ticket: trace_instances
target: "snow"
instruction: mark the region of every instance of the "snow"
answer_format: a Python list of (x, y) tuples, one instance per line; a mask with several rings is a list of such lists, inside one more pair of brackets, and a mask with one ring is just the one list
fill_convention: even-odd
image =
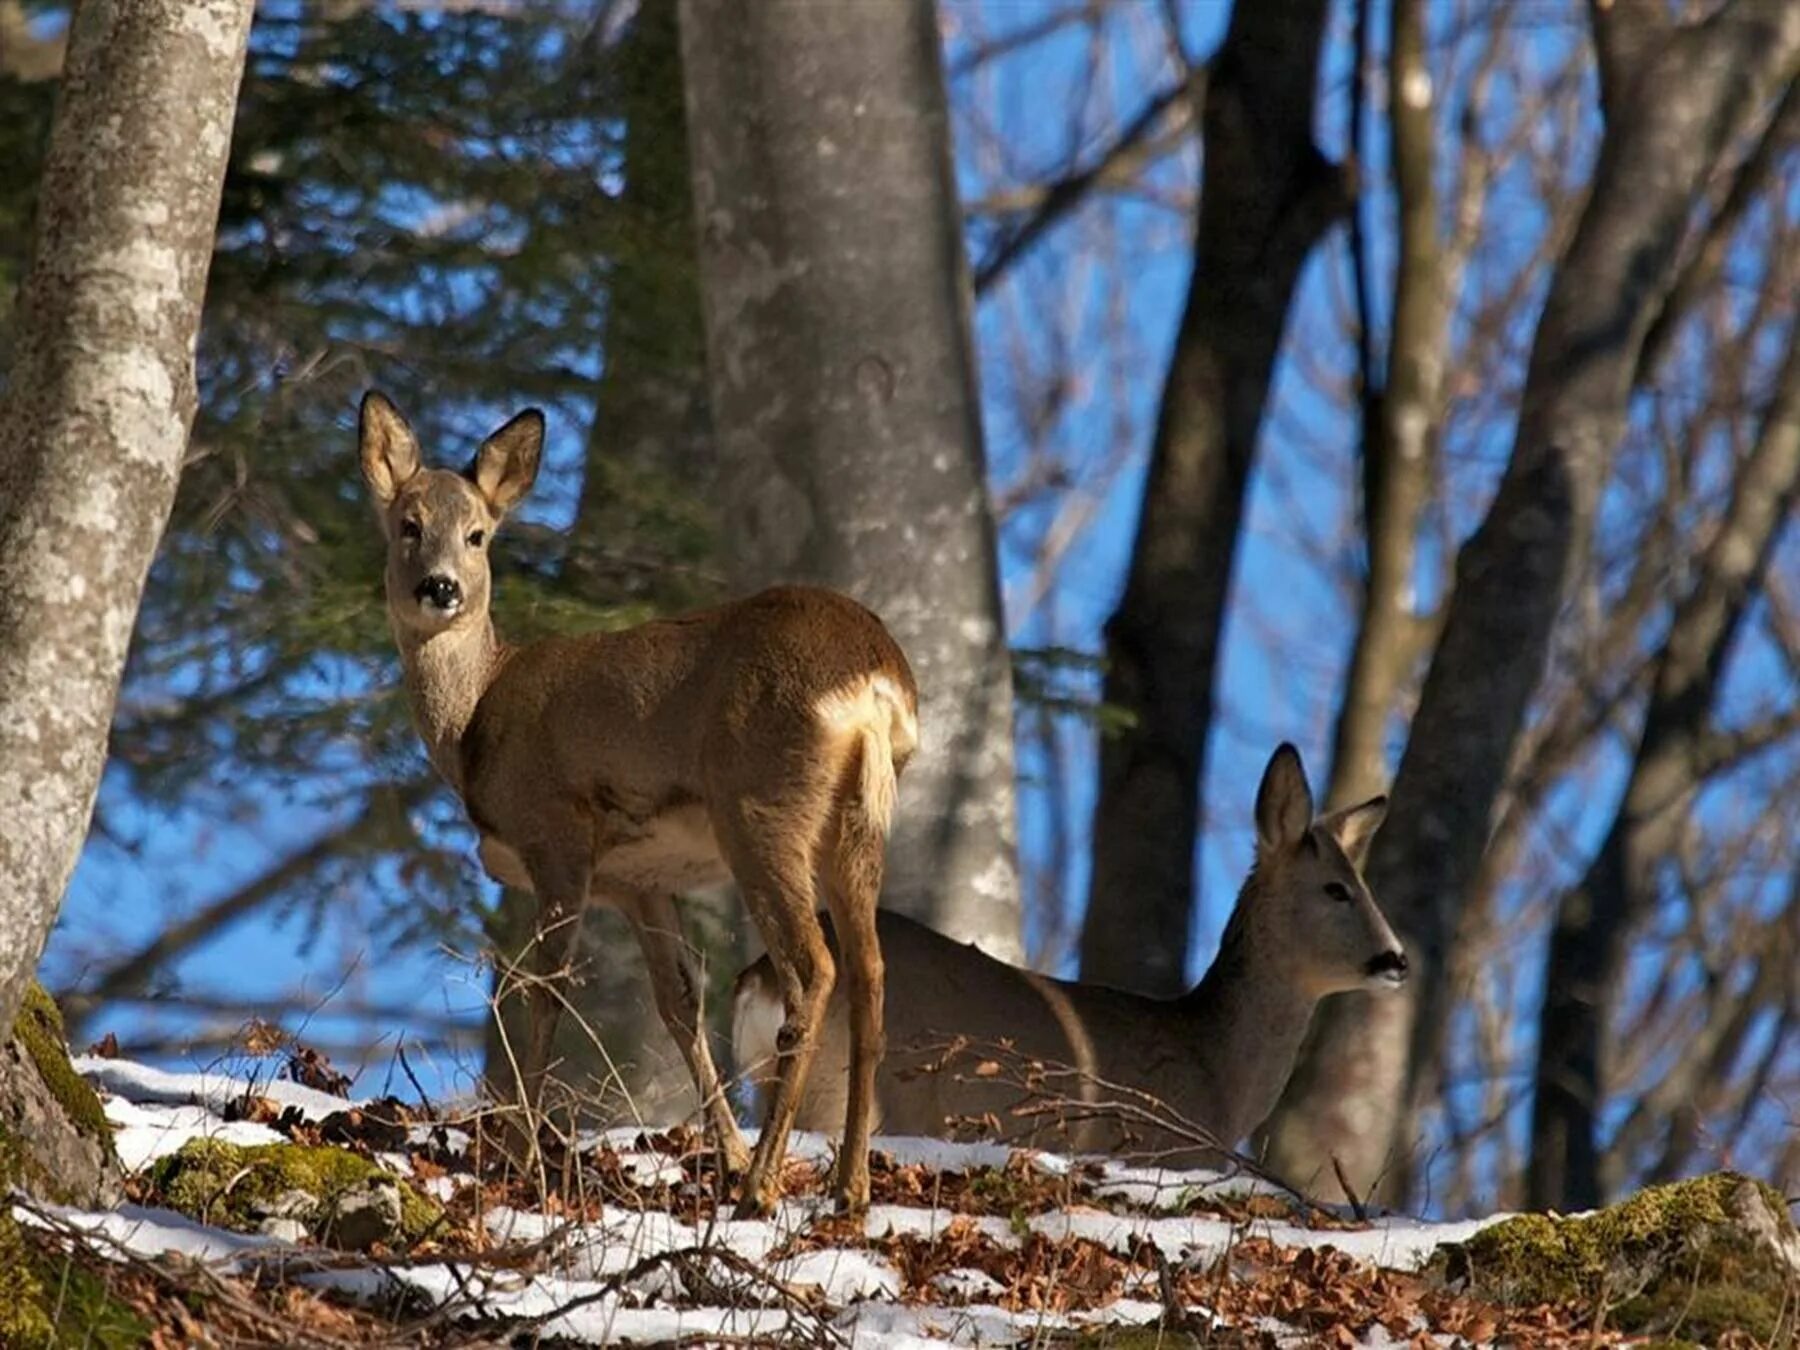
[(98, 1090), (124, 1098), (136, 1104), (197, 1104), (219, 1112), (250, 1097), (264, 1097), (282, 1107), (297, 1107), (307, 1120), (320, 1120), (353, 1107), (357, 1103), (280, 1079), (254, 1081), (208, 1070), (172, 1072), (124, 1060), (83, 1055), (72, 1058), (73, 1067)]
[[(718, 1336), (753, 1340), (830, 1328), (837, 1338), (868, 1350), (1011, 1344), (1078, 1326), (1151, 1322), (1162, 1314), (1154, 1278), (1133, 1276), (1124, 1296), (1093, 1310), (1069, 1314), (1016, 1311), (998, 1305), (1007, 1288), (979, 1268), (956, 1267), (931, 1278), (939, 1303), (902, 1302), (903, 1274), (883, 1252), (815, 1243), (812, 1226), (828, 1212), (828, 1200), (815, 1196), (784, 1201), (771, 1219), (691, 1222), (656, 1209), (604, 1205), (590, 1221), (570, 1222), (507, 1206), (486, 1209), (482, 1220), (496, 1245), (542, 1244), (530, 1272), (443, 1259), (313, 1268), (308, 1246), (226, 1232), (165, 1211), (128, 1206), (104, 1213), (46, 1209), (50, 1221), (96, 1234), (101, 1244), (146, 1257), (174, 1253), (236, 1271), (274, 1259), (305, 1264), (289, 1278), (371, 1303), (403, 1291), (451, 1319), (526, 1318), (539, 1336), (599, 1344)], [(1082, 1160), (997, 1144), (880, 1137), (875, 1146), (897, 1163), (946, 1171), (1027, 1166), (1053, 1178), (1080, 1173), (1084, 1203), (1033, 1215), (970, 1215), (924, 1205), (872, 1205), (862, 1229), (871, 1240), (900, 1235), (980, 1237), (1001, 1250), (1017, 1250), (1033, 1234), (1055, 1241), (1078, 1237), (1124, 1254), (1148, 1240), (1173, 1262), (1209, 1262), (1252, 1235), (1292, 1248), (1329, 1246), (1389, 1270), (1417, 1270), (1442, 1242), (1463, 1240), (1503, 1216), (1445, 1225), (1389, 1216), (1357, 1228), (1319, 1229), (1276, 1219), (1241, 1222), (1186, 1211), (1197, 1200), (1283, 1194), (1252, 1175), (1139, 1167), (1112, 1160)], [(74, 1064), (101, 1091), (125, 1166), (137, 1171), (196, 1137), (257, 1145), (285, 1138), (267, 1126), (221, 1118), (228, 1104), (261, 1094), (316, 1121), (352, 1104), (283, 1080), (259, 1083), (209, 1071), (173, 1073), (114, 1059), (81, 1057)], [(582, 1145), (614, 1151), (629, 1179), (643, 1187), (682, 1184), (683, 1169), (635, 1128), (586, 1134)], [(461, 1156), (470, 1146), (468, 1132), (445, 1126), (415, 1126), (407, 1134), (410, 1145)], [(830, 1162), (834, 1145), (822, 1135), (795, 1135), (794, 1156), (820, 1166)], [(418, 1183), (440, 1200), (451, 1197), (467, 1179), (447, 1174)], [(1299, 1344), (1297, 1329), (1270, 1322), (1276, 1342)], [(382, 1155), (397, 1170), (412, 1170), (404, 1154)], [(16, 1211), (26, 1222), (45, 1222), (23, 1207)], [(1189, 1317), (1212, 1317), (1206, 1309), (1186, 1308)]]
[[(62, 1226), (93, 1234), (103, 1239), (102, 1251), (110, 1245), (141, 1257), (175, 1255), (234, 1268), (239, 1257), (287, 1245), (270, 1238), (234, 1233), (204, 1225), (175, 1212), (124, 1204), (113, 1211), (89, 1212), (54, 1205), (41, 1208)], [(37, 1213), (18, 1207), (13, 1216), (26, 1224), (43, 1224)]]
[(142, 1104), (115, 1095), (104, 1100), (105, 1117), (115, 1126), (114, 1143), (122, 1165), (130, 1172), (141, 1171), (160, 1158), (178, 1150), (191, 1139), (201, 1138), (248, 1146), (283, 1142), (284, 1136), (266, 1126), (246, 1121), (225, 1122), (207, 1108), (199, 1105)]

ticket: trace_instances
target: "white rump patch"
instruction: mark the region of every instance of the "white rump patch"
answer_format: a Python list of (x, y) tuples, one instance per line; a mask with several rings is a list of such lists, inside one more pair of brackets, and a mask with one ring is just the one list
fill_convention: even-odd
[(918, 745), (918, 726), (916, 717), (903, 690), (886, 674), (874, 674), (858, 684), (835, 690), (821, 697), (814, 705), (819, 717), (829, 728), (846, 732), (859, 729), (874, 730), (887, 744), (892, 758), (899, 761), (910, 755)]

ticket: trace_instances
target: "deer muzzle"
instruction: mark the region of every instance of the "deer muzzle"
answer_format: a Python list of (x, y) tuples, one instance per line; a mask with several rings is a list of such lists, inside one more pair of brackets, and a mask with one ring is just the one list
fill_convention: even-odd
[(1397, 987), (1404, 984), (1408, 978), (1409, 964), (1405, 953), (1398, 949), (1392, 949), (1378, 954), (1365, 964), (1365, 973), (1373, 984)]
[(415, 589), (415, 597), (422, 606), (428, 606), (450, 615), (460, 608), (463, 597), (461, 585), (452, 577), (439, 573), (427, 576)]

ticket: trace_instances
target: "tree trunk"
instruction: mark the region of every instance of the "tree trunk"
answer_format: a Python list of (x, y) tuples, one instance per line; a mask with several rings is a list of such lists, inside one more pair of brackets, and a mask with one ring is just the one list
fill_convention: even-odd
[[(1422, 0), (1396, 0), (1391, 13), (1386, 86), (1398, 232), (1386, 373), (1365, 369), (1364, 379), (1382, 383), (1364, 389), (1364, 517), (1369, 565), (1362, 610), (1335, 728), (1327, 808), (1339, 809), (1387, 790), (1390, 779), (1386, 745), (1403, 690), (1408, 688), (1427, 640), (1427, 621), (1413, 611), (1421, 514), (1433, 483), (1450, 314), (1435, 186), (1433, 85), (1427, 54)], [(1262, 1132), (1272, 1166), (1291, 1169), (1315, 1185), (1323, 1174), (1315, 1151), (1316, 1116), (1330, 1105), (1318, 1099), (1309, 1040), (1302, 1063)]]
[(1420, 521), (1433, 481), (1449, 333), (1449, 310), (1435, 186), (1433, 89), (1425, 42), (1423, 0), (1394, 0), (1387, 81), (1388, 120), (1397, 205), (1398, 249), (1392, 291), (1392, 319), (1385, 378), (1366, 370), (1365, 379), (1382, 382), (1365, 390), (1364, 509), (1368, 564), (1363, 608), (1335, 729), (1327, 809), (1340, 809), (1385, 791), (1390, 776), (1386, 748), (1401, 696), (1422, 657), (1426, 621), (1413, 611)]
[(720, 452), (725, 540), (740, 589), (780, 579), (814, 580), (852, 593), (881, 615), (905, 650), (919, 679), (923, 746), (904, 776), (883, 903), (1012, 958), (1020, 954), (1012, 763), (1012, 682), (1002, 617), (969, 322), (969, 287), (952, 166), (938, 34), (931, 0), (830, 6), (805, 0), (682, 0), (682, 35), (712, 405)]
[(1603, 467), (1622, 429), (1642, 342), (1672, 282), (1692, 208), (1727, 145), (1766, 110), (1800, 47), (1800, 10), (1779, 0), (1734, 0), (1704, 23), (1676, 29), (1652, 0), (1593, 7), (1607, 123), (1586, 208), (1550, 285), (1529, 364), (1513, 454), (1486, 518), (1459, 553), (1448, 611), (1393, 788), (1389, 819), (1373, 846), (1368, 880), (1412, 954), (1414, 979), (1402, 995), (1342, 995), (1323, 1004), (1285, 1100), (1282, 1130), (1271, 1135), (1270, 1164), (1295, 1183), (1335, 1196), (1334, 1157), (1358, 1193), (1405, 1180), (1398, 1129), (1413, 1095), (1427, 1088), (1447, 1003), (1446, 952), (1483, 851), (1526, 707), (1544, 668), (1553, 624), (1574, 562), (1584, 551)]
[(1327, 10), (1324, 0), (1267, 0), (1235, 5), (1229, 30), (1211, 65), (1202, 120), (1205, 183), (1197, 222), (1195, 266), (1158, 417), (1138, 530), (1123, 597), (1107, 625), (1104, 701), (1131, 714), (1133, 725), (1102, 739), (1093, 838), (1093, 869), (1082, 939), (1083, 978), (1164, 996), (1185, 989), (1205, 751), (1213, 704), (1212, 688), (1245, 490), (1290, 301), (1304, 260), (1344, 204), (1340, 175), (1315, 149), (1312, 134), (1321, 41)]
[(20, 291), (14, 363), (0, 408), (0, 800), (7, 804), (0, 849), (0, 1031), (9, 1028), (56, 914), (87, 827), (105, 755), (109, 725), (143, 583), (172, 503), (195, 407), (194, 348), (253, 0), (86, 0), (76, 8), (38, 207), (34, 258)]
[(1537, 1055), (1528, 1202), (1533, 1207), (1591, 1208), (1602, 1202), (1597, 1117), (1602, 1100), (1601, 1052), (1609, 1014), (1618, 1003), (1630, 939), (1656, 902), (1656, 864), (1670, 852), (1698, 790), (1707, 778), (1712, 709), (1740, 623), (1800, 490), (1800, 341), (1793, 341), (1759, 440), (1737, 475), (1729, 508), (1698, 567), (1698, 577), (1674, 613), (1664, 648), (1657, 658), (1652, 692), (1626, 789), (1602, 847), (1579, 885), (1561, 898), (1550, 944)]

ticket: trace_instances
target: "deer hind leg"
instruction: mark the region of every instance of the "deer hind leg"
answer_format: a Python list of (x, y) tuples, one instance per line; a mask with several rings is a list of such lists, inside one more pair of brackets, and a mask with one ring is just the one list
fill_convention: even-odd
[(783, 1024), (776, 1038), (777, 1066), (767, 1095), (762, 1130), (742, 1186), (739, 1213), (743, 1216), (771, 1213), (780, 1194), (782, 1164), (834, 982), (835, 968), (815, 909), (817, 848), (830, 798), (821, 792), (818, 801), (737, 801), (724, 810), (715, 809), (715, 832), (750, 915), (765, 939), (783, 1002)]
[(701, 1100), (708, 1129), (727, 1172), (740, 1174), (749, 1163), (749, 1151), (733, 1116), (710, 1051), (700, 998), (701, 981), (682, 931), (677, 904), (672, 896), (660, 894), (635, 897), (624, 907), (642, 948), (659, 1014), (687, 1064)]
[(885, 1052), (884, 1019), (885, 969), (877, 935), (876, 912), (884, 872), (886, 823), (882, 812), (867, 800), (862, 784), (869, 769), (862, 757), (885, 752), (883, 747), (864, 743), (850, 764), (821, 874), (844, 968), (851, 1047), (844, 1133), (837, 1164), (836, 1193), (840, 1207), (853, 1214), (866, 1211), (870, 1197), (868, 1154), (875, 1103), (875, 1078)]

